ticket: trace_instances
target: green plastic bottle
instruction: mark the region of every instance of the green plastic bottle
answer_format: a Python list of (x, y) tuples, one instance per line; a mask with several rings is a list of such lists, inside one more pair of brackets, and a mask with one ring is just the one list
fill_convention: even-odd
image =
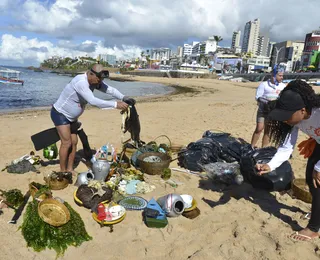
[(49, 159), (47, 160), (52, 160), (57, 158), (58, 154), (58, 150), (56, 144), (56, 143), (53, 144), (47, 147), (43, 150), (43, 154), (44, 158)]

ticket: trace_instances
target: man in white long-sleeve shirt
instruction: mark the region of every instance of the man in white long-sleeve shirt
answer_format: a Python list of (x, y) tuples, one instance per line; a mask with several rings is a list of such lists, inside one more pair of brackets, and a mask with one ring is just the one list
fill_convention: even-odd
[(268, 146), (269, 142), (269, 137), (265, 128), (265, 123), (267, 118), (268, 112), (268, 102), (274, 100), (278, 97), (280, 92), (284, 89), (286, 85), (282, 83), (283, 77), (283, 69), (276, 66), (273, 72), (271, 79), (260, 84), (257, 89), (255, 98), (258, 103), (258, 108), (256, 122), (256, 127), (252, 136), (251, 144), (254, 148), (257, 143), (262, 132), (264, 131), (262, 141), (262, 147)]
[[(100, 64), (95, 64), (92, 69), (83, 74), (76, 76), (66, 86), (63, 90), (58, 99), (53, 105), (51, 112), (51, 118), (59, 134), (61, 140), (61, 144), (59, 152), (60, 166), (60, 172), (73, 172), (73, 165), (76, 151), (77, 141), (77, 134), (71, 132), (71, 124), (76, 123), (78, 119), (84, 111), (87, 103), (100, 108), (115, 108), (121, 110), (127, 109), (128, 105), (124, 101), (133, 99), (125, 98), (124, 95), (114, 88), (105, 84), (103, 80), (107, 75), (108, 72), (103, 70), (103, 66)], [(109, 94), (119, 101), (106, 101), (95, 97), (92, 92), (96, 89)]]

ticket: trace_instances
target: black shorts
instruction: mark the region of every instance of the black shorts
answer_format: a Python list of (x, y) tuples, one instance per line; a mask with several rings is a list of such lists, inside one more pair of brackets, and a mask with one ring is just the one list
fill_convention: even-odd
[(264, 103), (259, 102), (258, 104), (257, 119), (257, 123), (262, 123), (266, 121), (267, 121), (269, 112), (267, 108), (268, 108), (268, 105)]
[(51, 118), (55, 126), (66, 125), (70, 124), (71, 126), (71, 121), (68, 120), (63, 114), (58, 112), (54, 107), (55, 106), (52, 106), (51, 113)]

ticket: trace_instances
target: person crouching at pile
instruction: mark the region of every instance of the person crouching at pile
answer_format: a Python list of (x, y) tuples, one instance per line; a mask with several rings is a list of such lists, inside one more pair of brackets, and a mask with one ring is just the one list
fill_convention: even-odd
[(304, 241), (319, 237), (320, 223), (320, 96), (315, 93), (311, 86), (305, 82), (300, 80), (296, 80), (289, 83), (285, 89), (281, 93), (269, 115), (268, 131), (270, 138), (276, 145), (280, 145), (277, 152), (269, 163), (265, 164), (257, 164), (256, 167), (260, 175), (267, 173), (277, 168), (291, 156), (298, 137), (298, 133), (299, 129), (312, 139), (304, 142), (309, 143), (305, 148), (304, 154), (308, 159), (306, 170), (306, 182), (309, 188), (312, 198), (311, 218), (306, 228), (298, 232), (296, 232), (290, 236), (293, 240)]

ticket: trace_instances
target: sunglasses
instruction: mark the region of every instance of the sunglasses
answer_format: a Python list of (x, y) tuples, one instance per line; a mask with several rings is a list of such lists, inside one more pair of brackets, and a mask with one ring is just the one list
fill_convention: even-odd
[(100, 79), (108, 78), (109, 76), (109, 72), (108, 70), (100, 71), (102, 72), (97, 72), (92, 69), (91, 70), (92, 74), (93, 73)]

